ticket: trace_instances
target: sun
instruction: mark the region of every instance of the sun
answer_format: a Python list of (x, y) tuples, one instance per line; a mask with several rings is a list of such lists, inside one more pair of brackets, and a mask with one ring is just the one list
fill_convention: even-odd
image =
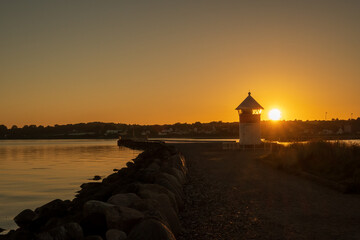
[(279, 109), (272, 109), (270, 110), (268, 115), (271, 120), (279, 120), (281, 117), (281, 113)]

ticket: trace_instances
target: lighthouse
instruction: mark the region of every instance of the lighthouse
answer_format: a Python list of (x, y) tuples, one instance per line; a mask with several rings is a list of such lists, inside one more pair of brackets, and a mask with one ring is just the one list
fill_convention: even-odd
[(255, 145), (261, 143), (260, 128), (260, 120), (261, 112), (264, 108), (252, 97), (250, 91), (245, 99), (236, 109), (239, 115), (239, 143), (242, 145)]

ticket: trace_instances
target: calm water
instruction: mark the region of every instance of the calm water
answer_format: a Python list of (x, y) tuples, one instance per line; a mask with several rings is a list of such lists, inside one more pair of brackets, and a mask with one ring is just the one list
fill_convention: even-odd
[[(195, 143), (214, 142), (239, 142), (239, 138), (219, 139), (204, 139), (184, 138), (149, 138), (149, 140), (158, 140), (163, 141), (166, 143)], [(328, 140), (326, 141), (333, 142), (338, 142), (347, 144), (352, 145), (356, 145), (360, 146), (360, 139), (356, 139), (352, 140)], [(269, 142), (276, 143), (287, 146), (288, 145), (289, 145), (295, 142), (288, 142), (270, 141), (266, 141), (262, 139), (263, 142)], [(306, 143), (309, 141), (300, 141), (302, 142), (297, 142), (300, 143)]]
[(6, 229), (12, 229), (17, 227), (12, 219), (21, 211), (26, 208), (34, 209), (56, 198), (63, 199), (73, 199), (81, 184), (88, 181), (95, 175), (106, 176), (112, 173), (114, 168), (120, 168), (124, 167), (126, 163), (137, 156), (142, 151), (132, 150), (124, 147), (120, 148), (116, 145), (116, 140), (0, 140), (0, 227)]
[(204, 138), (149, 138), (149, 140), (152, 140), (163, 141), (166, 143), (197, 143), (216, 142), (238, 142), (239, 140), (238, 138), (234, 139), (233, 138), (229, 139), (228, 138), (224, 139), (218, 139), (214, 138), (210, 139)]

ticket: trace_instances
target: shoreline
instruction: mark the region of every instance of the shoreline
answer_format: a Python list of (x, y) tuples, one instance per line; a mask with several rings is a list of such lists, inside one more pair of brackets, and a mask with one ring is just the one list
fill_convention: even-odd
[[(183, 205), (183, 197), (182, 186), (186, 180), (187, 169), (185, 161), (181, 154), (173, 147), (159, 143), (144, 146), (138, 143), (132, 143), (132, 147), (126, 143), (126, 147), (145, 150), (133, 160), (127, 163), (125, 167), (103, 179), (102, 182), (88, 182), (81, 185), (81, 189), (74, 199), (64, 201), (56, 199), (38, 208), (34, 211), (27, 209), (18, 214), (14, 219), (19, 228), (4, 235), (0, 235), (0, 240), (25, 239), (80, 239), (85, 239), (96, 235), (98, 239), (110, 239), (109, 235), (124, 236), (134, 239), (139, 235), (147, 233), (151, 237), (146, 239), (156, 239), (156, 236), (165, 234), (170, 239), (175, 239), (174, 235), (178, 235), (181, 229), (177, 214)], [(62, 238), (57, 238), (62, 234)]]
[(0, 194), (0, 227), (7, 229), (16, 229), (17, 226), (13, 219), (19, 212), (25, 208), (34, 209), (54, 199), (70, 200), (74, 198), (82, 183), (93, 181), (94, 175), (99, 175), (105, 177), (113, 173), (113, 169), (119, 169), (125, 166), (126, 162), (130, 161), (139, 155), (141, 151), (117, 147), (115, 140), (59, 140), (43, 141), (31, 140), (25, 141), (19, 140), (15, 140), (10, 142), (1, 141), (0, 145), (1, 173)]
[[(269, 152), (263, 150), (249, 151), (227, 151), (222, 149), (222, 145), (218, 142), (198, 143), (182, 143), (166, 144), (158, 142), (137, 142), (122, 140), (119, 145), (144, 150), (133, 162), (128, 162), (126, 167), (106, 177), (102, 183), (84, 183), (77, 199), (70, 202), (55, 200), (35, 210), (36, 217), (60, 208), (68, 209), (72, 203), (72, 217), (60, 215), (60, 220), (50, 220), (35, 232), (38, 240), (47, 240), (64, 230), (68, 234), (78, 234), (76, 238), (57, 238), (61, 239), (90, 239), (83, 236), (98, 236), (97, 240), (112, 240), (109, 234), (117, 234), (125, 239), (160, 239), (160, 235), (167, 237), (162, 239), (180, 240), (223, 239), (334, 239), (339, 236), (343, 239), (355, 239), (360, 236), (359, 222), (350, 220), (360, 215), (360, 196), (343, 194), (298, 176), (276, 169), (261, 161), (260, 157)], [(34, 216), (25, 228), (25, 233), (36, 224), (40, 224)], [(95, 234), (89, 231), (89, 226), (96, 229), (100, 227)], [(11, 240), (17, 237), (8, 238), (0, 236), (0, 240)], [(123, 175), (125, 178), (121, 180), (117, 174)], [(119, 219), (120, 214), (125, 221)], [(116, 224), (114, 219), (120, 220)]]
[[(282, 143), (291, 142), (296, 142), (319, 141), (335, 141), (340, 140), (338, 141), (347, 140), (360, 140), (360, 136), (354, 135), (356, 136), (342, 136), (336, 135), (334, 136), (330, 136), (326, 137), (322, 136), (317, 136), (306, 138), (300, 138), (292, 139), (294, 138), (284, 139), (269, 139), (261, 138), (265, 142), (278, 142)], [(179, 137), (165, 137), (161, 138), (157, 137), (149, 137), (149, 141), (180, 141), (203, 140), (230, 140), (228, 141), (234, 140), (238, 140), (238, 136), (230, 137), (220, 137), (222, 136), (216, 137), (209, 136), (199, 137)], [(101, 137), (93, 137), (95, 138), (88, 137), (83, 138), (0, 138), (0, 141), (23, 140), (118, 140), (118, 137), (111, 137), (107, 138)]]

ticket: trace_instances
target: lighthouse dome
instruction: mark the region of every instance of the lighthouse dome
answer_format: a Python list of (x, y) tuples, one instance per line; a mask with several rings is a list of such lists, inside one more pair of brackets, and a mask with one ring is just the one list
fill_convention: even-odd
[(235, 110), (256, 110), (265, 109), (251, 96), (251, 92), (249, 92), (247, 97), (243, 101)]

